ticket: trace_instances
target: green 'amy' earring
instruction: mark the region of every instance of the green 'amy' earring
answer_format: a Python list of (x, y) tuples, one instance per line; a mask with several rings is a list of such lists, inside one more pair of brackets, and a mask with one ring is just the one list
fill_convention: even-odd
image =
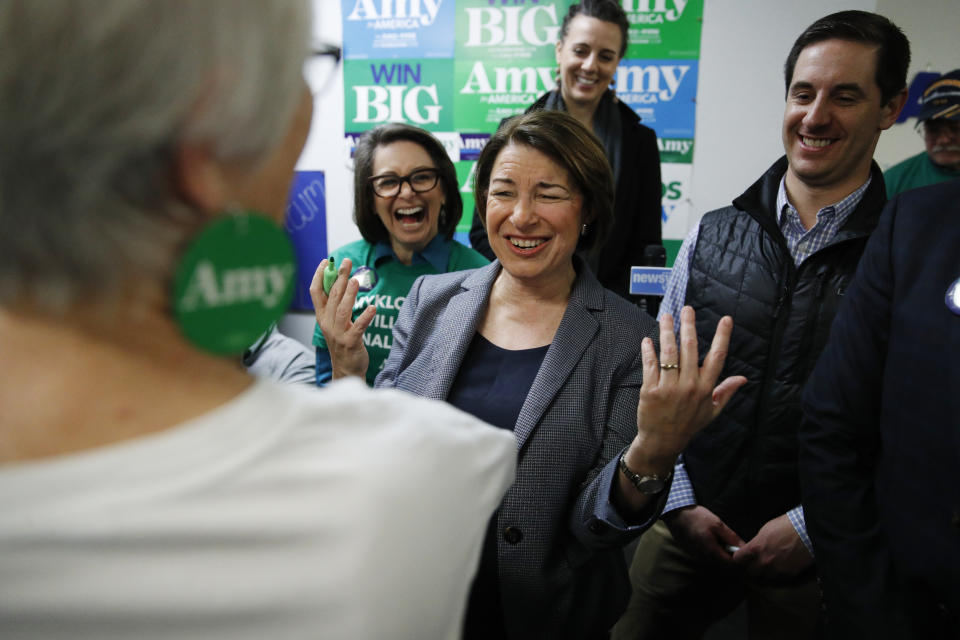
[(296, 267), (291, 243), (286, 233), (266, 217), (254, 212), (222, 214), (200, 231), (183, 254), (174, 276), (172, 301), (175, 318), (183, 333), (193, 344), (206, 351), (222, 355), (239, 354), (252, 345), (270, 325), (280, 319), (292, 300)]

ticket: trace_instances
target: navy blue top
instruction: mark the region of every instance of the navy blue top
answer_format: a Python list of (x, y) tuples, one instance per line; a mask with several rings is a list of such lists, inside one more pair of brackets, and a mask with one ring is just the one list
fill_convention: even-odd
[(520, 411), (550, 345), (529, 349), (509, 350), (496, 346), (477, 332), (468, 349), (446, 400), (454, 406), (492, 425), (513, 431)]
[[(508, 350), (495, 345), (477, 332), (466, 353), (447, 399), (449, 403), (492, 425), (513, 431), (524, 402), (550, 345), (530, 349)], [(464, 626), (464, 640), (506, 639), (498, 579), (496, 522), (499, 515), (495, 512), (489, 521), (478, 571), (471, 589)]]

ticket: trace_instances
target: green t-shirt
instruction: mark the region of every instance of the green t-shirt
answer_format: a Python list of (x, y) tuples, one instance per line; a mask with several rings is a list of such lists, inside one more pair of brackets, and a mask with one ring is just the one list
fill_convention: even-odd
[[(420, 276), (476, 268), (487, 265), (489, 261), (485, 257), (455, 240), (447, 241), (438, 234), (421, 253), (415, 254), (411, 265), (405, 265), (396, 258), (389, 246), (383, 244), (373, 245), (365, 240), (360, 240), (341, 247), (332, 254), (337, 266), (346, 258), (350, 258), (354, 272), (360, 265), (374, 269), (378, 277), (376, 283), (370, 291), (358, 293), (351, 317), (355, 319), (372, 303), (377, 307), (376, 315), (364, 334), (363, 339), (369, 355), (369, 366), (366, 373), (366, 381), (371, 386), (383, 366), (392, 345), (392, 330), (401, 307), (414, 281)], [(326, 349), (326, 343), (320, 327), (316, 324), (312, 343), (320, 349)]]
[(908, 190), (951, 180), (960, 177), (960, 172), (950, 171), (934, 164), (925, 151), (889, 168), (885, 173), (884, 178), (888, 198), (892, 198), (896, 195)]

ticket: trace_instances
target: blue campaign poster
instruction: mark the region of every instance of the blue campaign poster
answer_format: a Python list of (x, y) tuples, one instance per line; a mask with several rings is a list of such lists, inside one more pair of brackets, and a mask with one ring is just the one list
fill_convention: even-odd
[(615, 85), (617, 96), (639, 114), (643, 124), (655, 130), (659, 138), (694, 138), (696, 97), (699, 61), (694, 59), (634, 60), (623, 60), (617, 70)]
[(309, 292), (309, 286), (316, 268), (320, 261), (327, 257), (326, 209), (324, 172), (320, 171), (297, 171), (289, 195), (285, 227), (290, 236), (297, 261), (297, 281), (290, 309), (312, 311), (313, 307)]
[(454, 0), (342, 0), (344, 58), (349, 59), (424, 58), (452, 58), (454, 54), (455, 19)]

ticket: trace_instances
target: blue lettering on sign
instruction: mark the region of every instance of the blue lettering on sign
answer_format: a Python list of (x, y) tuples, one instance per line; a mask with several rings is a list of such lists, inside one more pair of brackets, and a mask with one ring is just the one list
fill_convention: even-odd
[(421, 84), (421, 65), (418, 64), (413, 67), (408, 64), (390, 64), (389, 67), (384, 64), (378, 65), (370, 65), (373, 79), (376, 84), (408, 84), (412, 81), (417, 84)]
[(491, 136), (488, 134), (460, 134), (461, 141), (460, 156), (460, 160), (477, 160), (483, 148)]
[(666, 287), (671, 272), (671, 268), (663, 267), (641, 267), (635, 266), (631, 268), (630, 289), (629, 291), (631, 295), (646, 295), (661, 296), (665, 295)]

